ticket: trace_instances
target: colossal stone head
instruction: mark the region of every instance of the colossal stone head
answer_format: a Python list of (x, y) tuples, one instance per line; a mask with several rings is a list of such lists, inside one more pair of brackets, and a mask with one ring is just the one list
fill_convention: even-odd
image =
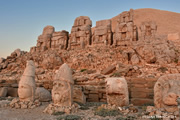
[(72, 96), (73, 92), (73, 86), (74, 82), (72, 78), (72, 70), (70, 69), (66, 63), (64, 63), (59, 69), (56, 73), (56, 76), (55, 74), (54, 79), (52, 93), (52, 99), (54, 104), (60, 106), (71, 106), (72, 104), (72, 100), (73, 100)]
[(35, 87), (36, 89), (35, 80), (35, 67), (33, 61), (29, 60), (31, 61), (27, 61), (26, 67), (24, 72), (20, 80), (19, 84), (18, 93), (20, 101), (33, 101), (35, 96)]
[(178, 110), (178, 106), (176, 105), (178, 105), (176, 101), (179, 96), (180, 98), (180, 74), (167, 74), (169, 75), (165, 75), (159, 78), (154, 87), (154, 103), (157, 108), (163, 108), (167, 111), (170, 112), (174, 112)]
[(129, 103), (129, 99), (128, 88), (127, 83), (125, 79), (126, 78), (117, 78), (113, 77), (115, 78), (107, 78), (106, 81), (107, 82), (106, 85), (106, 90), (107, 100), (108, 104), (112, 105), (121, 106), (127, 106)]

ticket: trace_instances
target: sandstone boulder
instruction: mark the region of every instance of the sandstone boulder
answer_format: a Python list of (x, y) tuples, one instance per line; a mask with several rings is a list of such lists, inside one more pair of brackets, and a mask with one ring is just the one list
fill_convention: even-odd
[(38, 98), (40, 102), (49, 102), (51, 99), (51, 95), (49, 91), (43, 87), (37, 87), (35, 93), (35, 97), (37, 100)]
[(5, 59), (1, 57), (0, 60), (0, 64), (4, 62), (5, 60)]
[(105, 75), (112, 73), (116, 68), (116, 66), (114, 65), (110, 65), (112, 66), (108, 66), (106, 69), (102, 70), (102, 72), (101, 73)]
[(6, 87), (1, 87), (0, 90), (0, 97), (6, 97), (8, 92), (8, 88)]
[(9, 87), (8, 89), (7, 96), (16, 97), (18, 97), (18, 89), (16, 88)]
[(86, 98), (82, 90), (82, 87), (80, 86), (74, 86), (73, 93), (73, 101), (85, 104), (86, 102)]

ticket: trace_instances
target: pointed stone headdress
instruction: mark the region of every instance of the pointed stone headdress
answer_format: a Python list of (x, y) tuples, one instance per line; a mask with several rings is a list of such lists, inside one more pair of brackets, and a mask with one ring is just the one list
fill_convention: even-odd
[(56, 70), (56, 73), (54, 77), (54, 81), (55, 80), (65, 81), (69, 83), (74, 84), (74, 82), (72, 78), (72, 71), (66, 63), (65, 63), (62, 65), (61, 66), (57, 72)]
[(33, 61), (31, 60), (29, 61), (27, 61), (26, 67), (19, 83), (20, 84), (24, 84), (28, 85), (32, 87), (35, 87), (35, 66)]

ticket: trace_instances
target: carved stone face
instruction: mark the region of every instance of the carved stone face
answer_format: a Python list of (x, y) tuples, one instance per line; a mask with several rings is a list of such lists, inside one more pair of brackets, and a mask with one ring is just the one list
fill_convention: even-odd
[(61, 106), (70, 106), (68, 101), (71, 99), (71, 91), (70, 84), (68, 82), (64, 81), (54, 81), (53, 85), (52, 94), (53, 103)]
[(106, 81), (107, 82), (106, 87), (107, 100), (108, 104), (112, 105), (121, 106), (125, 106), (129, 104), (129, 100), (128, 91), (126, 80), (123, 78), (107, 78)]
[(180, 75), (178, 74), (168, 74), (170, 75), (165, 75), (159, 78), (155, 85), (154, 90), (154, 102), (157, 108), (163, 108), (167, 111), (170, 112), (174, 112), (174, 111), (178, 110), (177, 105), (178, 105), (176, 100), (177, 100), (178, 97), (180, 97)]
[(35, 69), (33, 61), (27, 61), (26, 67), (22, 76), (19, 82), (18, 94), (21, 101), (32, 101), (34, 100), (35, 92), (35, 86), (36, 88), (35, 81)]
[(23, 84), (19, 84), (18, 94), (20, 99), (25, 100), (31, 100), (32, 98), (32, 89), (29, 85)]

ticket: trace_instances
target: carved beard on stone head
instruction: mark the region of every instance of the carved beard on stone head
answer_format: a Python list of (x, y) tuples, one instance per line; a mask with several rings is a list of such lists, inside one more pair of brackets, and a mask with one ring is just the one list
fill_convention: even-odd
[(61, 81), (57, 80), (53, 82), (52, 97), (53, 102), (55, 105), (62, 106), (71, 106), (72, 96), (71, 91), (72, 93), (72, 86), (70, 85), (71, 84), (65, 81)]

